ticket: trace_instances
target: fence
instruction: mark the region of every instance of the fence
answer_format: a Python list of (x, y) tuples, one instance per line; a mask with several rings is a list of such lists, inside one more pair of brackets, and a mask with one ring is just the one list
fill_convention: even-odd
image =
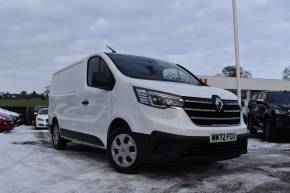
[(33, 112), (34, 114), (34, 108), (32, 107), (13, 107), (5, 106), (1, 107), (0, 105), (1, 108), (11, 111), (21, 114), (21, 118), (23, 119), (23, 123), (28, 125), (32, 125), (32, 122), (34, 117)]

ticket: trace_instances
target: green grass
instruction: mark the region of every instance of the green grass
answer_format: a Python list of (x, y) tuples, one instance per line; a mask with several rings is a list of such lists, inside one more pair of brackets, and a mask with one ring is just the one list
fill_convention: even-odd
[(48, 105), (48, 100), (36, 99), (0, 99), (0, 106), (15, 107), (24, 107), (28, 106), (29, 107), (33, 107), (39, 105)]

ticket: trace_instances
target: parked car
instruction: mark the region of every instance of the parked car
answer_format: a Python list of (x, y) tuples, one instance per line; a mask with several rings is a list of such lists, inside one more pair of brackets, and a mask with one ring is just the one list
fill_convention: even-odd
[(47, 108), (48, 108), (48, 106), (44, 106), (38, 105), (34, 107), (33, 111), (33, 115), (32, 124), (35, 125), (36, 123), (36, 117), (38, 114), (40, 109)]
[(228, 91), (208, 86), (203, 83), (189, 71), (180, 65), (145, 57), (113, 53), (99, 53), (85, 58), (55, 73), (51, 81), (49, 104), (49, 124), (53, 146), (57, 149), (63, 149), (68, 141), (77, 142), (107, 150), (112, 165), (116, 171), (124, 173), (133, 173), (138, 171), (142, 163), (151, 162), (168, 162), (200, 160), (222, 160), (235, 158), (247, 152), (247, 130), (237, 100), (237, 96)]
[(44, 128), (48, 128), (48, 108), (41, 108), (38, 113), (36, 117), (36, 129)]
[(18, 125), (22, 124), (21, 114), (19, 114), (15, 112), (10, 111), (2, 108), (0, 108), (0, 113), (4, 114), (10, 117), (12, 120), (14, 124), (14, 125)]
[(11, 118), (7, 115), (2, 113), (0, 113), (0, 132), (7, 131), (9, 131), (13, 129), (13, 122)]
[(290, 91), (265, 91), (252, 98), (252, 99), (249, 103), (248, 107), (249, 109), (248, 128), (251, 134), (256, 134), (258, 129), (259, 130), (263, 131), (264, 135), (267, 140), (272, 140), (275, 134), (285, 132), (290, 132)]

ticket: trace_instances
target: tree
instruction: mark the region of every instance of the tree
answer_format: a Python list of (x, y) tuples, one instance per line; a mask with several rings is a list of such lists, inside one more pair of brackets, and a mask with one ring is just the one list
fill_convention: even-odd
[[(218, 74), (220, 77), (220, 75), (228, 77), (236, 77), (236, 66), (227, 66), (223, 68), (222, 73), (223, 74)], [(241, 78), (252, 78), (252, 76), (251, 72), (243, 69), (243, 67), (240, 67), (240, 74)]]
[(39, 98), (39, 94), (36, 93), (36, 91), (33, 91), (31, 94), (31, 98)]
[(244, 77), (242, 78), (252, 78), (252, 75), (250, 71), (245, 70), (244, 73)]
[(288, 66), (286, 67), (285, 68), (283, 71), (282, 78), (284, 80), (290, 80), (290, 66)]
[(27, 92), (25, 91), (21, 91), (20, 96), (21, 94), (21, 98), (27, 98)]
[(47, 86), (43, 88), (45, 89), (43, 93), (46, 98), (48, 98), (50, 90), (50, 85)]
[(10, 99), (11, 98), (11, 94), (7, 91), (5, 95), (4, 93), (4, 98), (6, 99)]

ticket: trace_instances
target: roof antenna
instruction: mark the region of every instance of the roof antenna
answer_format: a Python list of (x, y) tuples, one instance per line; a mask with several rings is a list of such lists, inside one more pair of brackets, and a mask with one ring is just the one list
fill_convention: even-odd
[(112, 51), (110, 52), (112, 53), (117, 53), (114, 49), (107, 45), (105, 46)]

